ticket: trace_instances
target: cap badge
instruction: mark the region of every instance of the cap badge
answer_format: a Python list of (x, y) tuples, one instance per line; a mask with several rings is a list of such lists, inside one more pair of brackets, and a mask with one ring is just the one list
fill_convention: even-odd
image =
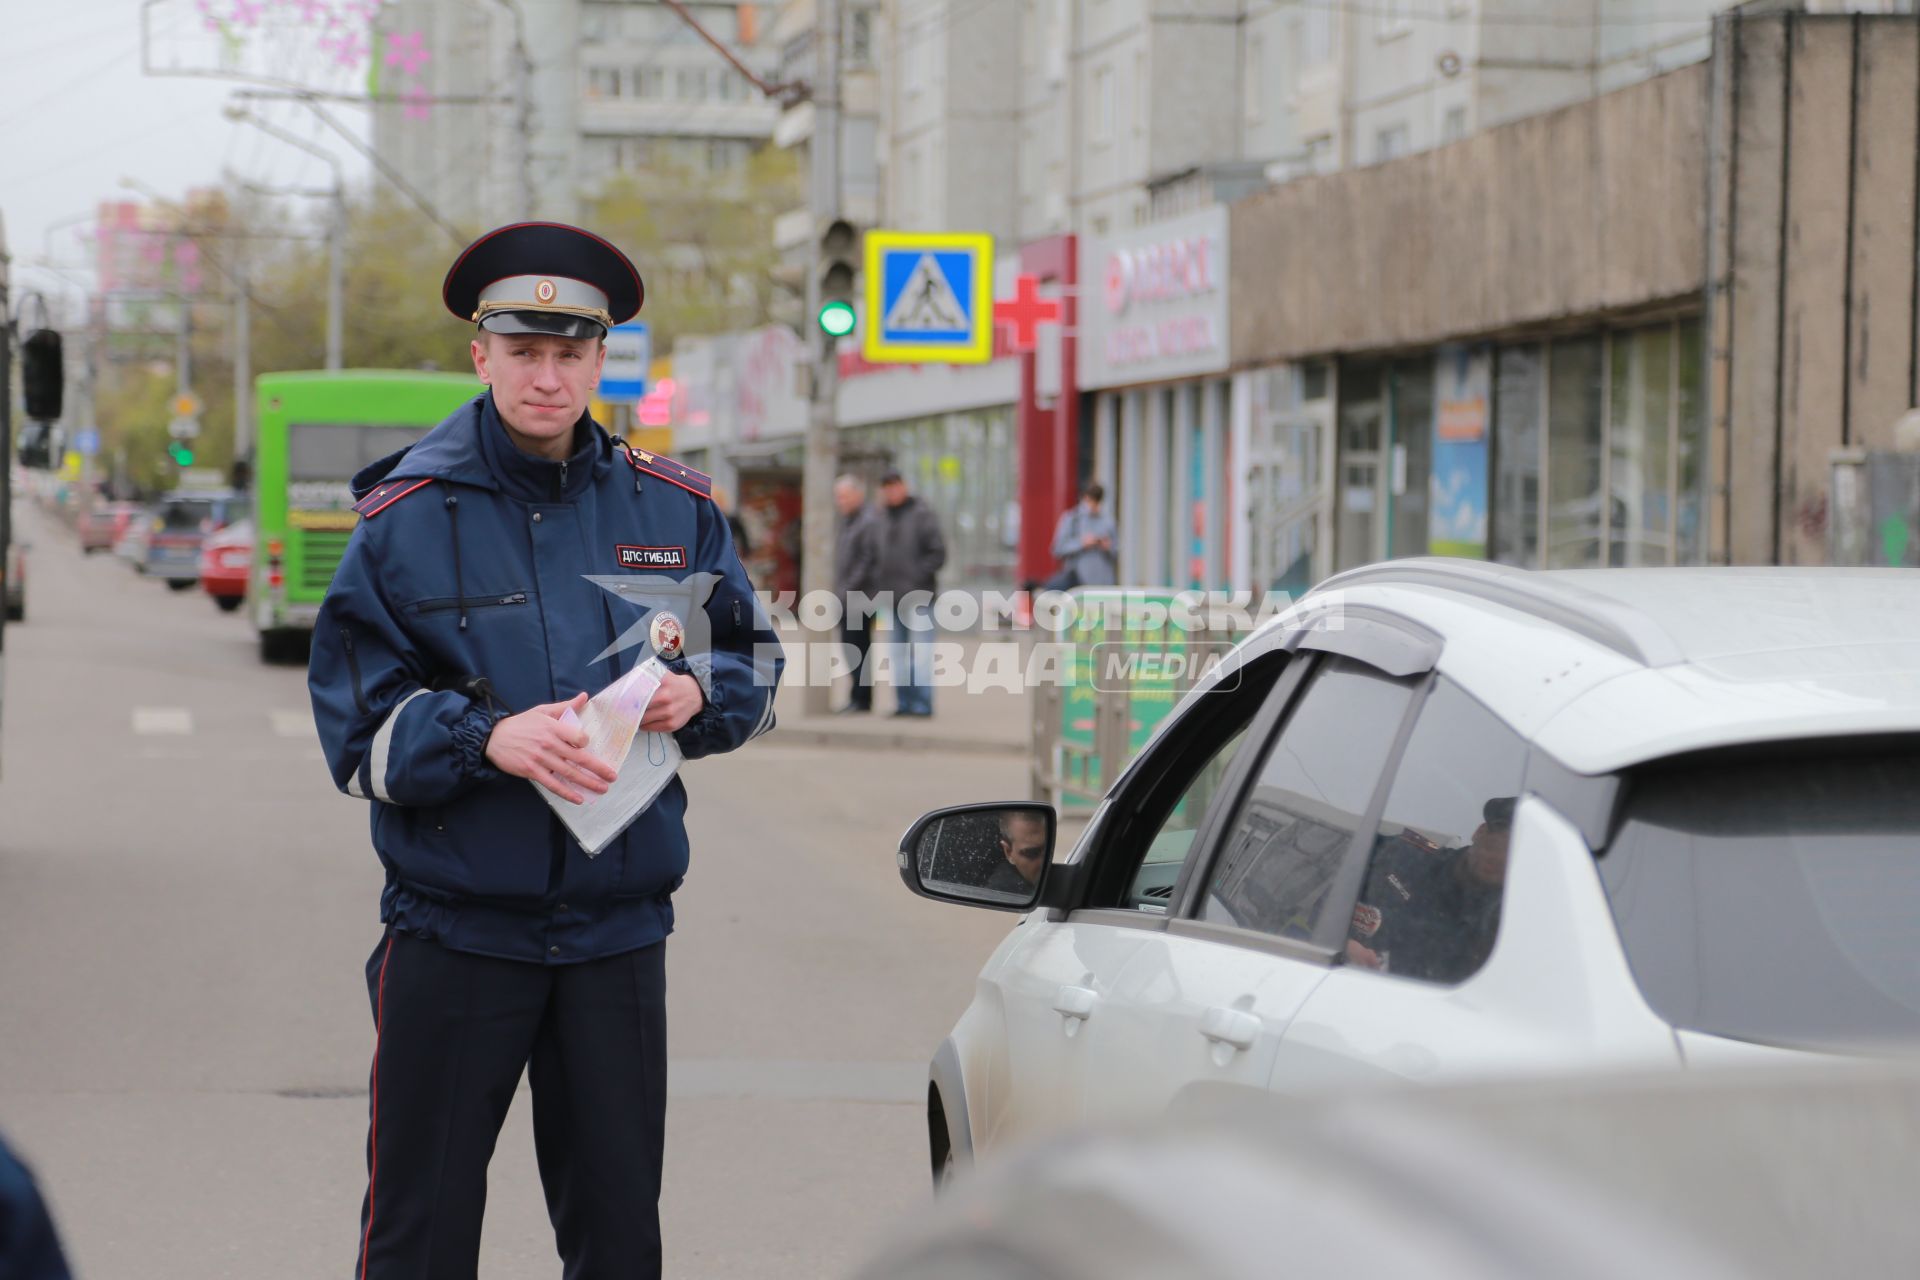
[(547, 279), (542, 279), (536, 284), (535, 291), (536, 299), (543, 304), (549, 304), (553, 302), (556, 296), (556, 287), (552, 281)]
[(681, 621), (672, 613), (658, 610), (652, 617), (649, 628), (649, 638), (653, 648), (663, 658), (670, 660), (678, 656), (683, 645), (683, 629)]

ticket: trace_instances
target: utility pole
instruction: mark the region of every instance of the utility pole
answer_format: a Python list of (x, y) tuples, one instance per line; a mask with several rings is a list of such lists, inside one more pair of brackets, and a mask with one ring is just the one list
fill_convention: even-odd
[[(325, 369), (335, 372), (342, 367), (344, 266), (343, 261), (347, 214), (343, 164), (334, 154), (276, 125), (237, 103), (231, 103), (223, 110), (226, 118), (237, 123), (248, 123), (273, 137), (324, 161), (332, 170), (331, 205), (327, 232), (328, 266)], [(236, 452), (240, 444), (236, 437)]]
[[(803, 514), (802, 599), (832, 590), (836, 515), (832, 488), (838, 471), (837, 416), (836, 406), (838, 377), (837, 340), (827, 335), (818, 323), (809, 323), (814, 369), (803, 469)], [(823, 259), (820, 231), (841, 217), (840, 78), (840, 0), (817, 0), (813, 135), (810, 146), (811, 202), (815, 232), (813, 260), (809, 267), (807, 316), (812, 322), (820, 311)], [(824, 715), (831, 710), (831, 688), (826, 682), (814, 679), (810, 661), (803, 686), (805, 715)], [(801, 640), (809, 656), (813, 647), (810, 637)]]
[(233, 458), (236, 462), (249, 457), (252, 445), (252, 389), (248, 271), (248, 260), (243, 252), (236, 265), (235, 316), (233, 365), (234, 393)]

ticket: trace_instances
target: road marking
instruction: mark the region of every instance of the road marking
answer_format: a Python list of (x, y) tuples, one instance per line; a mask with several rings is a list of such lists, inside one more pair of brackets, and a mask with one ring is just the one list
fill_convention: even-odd
[(134, 734), (146, 736), (171, 735), (190, 735), (193, 731), (193, 721), (190, 711), (184, 708), (134, 708), (132, 714), (132, 726)]
[(316, 738), (317, 730), (311, 712), (307, 710), (274, 709), (269, 711), (273, 732), (277, 737), (311, 739)]

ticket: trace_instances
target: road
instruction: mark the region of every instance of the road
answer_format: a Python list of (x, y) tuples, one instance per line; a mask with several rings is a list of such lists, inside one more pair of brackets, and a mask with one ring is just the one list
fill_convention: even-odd
[[(378, 939), (379, 868), (368, 845), (364, 804), (333, 791), (314, 736), (301, 669), (260, 666), (247, 625), (197, 593), (175, 594), (108, 556), (81, 557), (67, 531), (32, 511), (29, 621), (8, 631), (4, 736), (0, 746), (0, 1127), (38, 1169), (77, 1268), (87, 1278), (345, 1277), (355, 1254), (373, 1031), (362, 966)], [(942, 803), (1025, 794), (1018, 759), (781, 746), (777, 730), (738, 755), (688, 766), (694, 862), (668, 952), (672, 1064), (664, 1219), (669, 1276), (722, 1278), (844, 1275), (894, 1220), (925, 1202), (924, 1063), (969, 997), (973, 976), (1012, 918), (922, 902), (898, 885), (891, 850), (912, 817)], [(558, 1269), (536, 1177), (524, 1087), (492, 1163), (483, 1275), (554, 1276)]]

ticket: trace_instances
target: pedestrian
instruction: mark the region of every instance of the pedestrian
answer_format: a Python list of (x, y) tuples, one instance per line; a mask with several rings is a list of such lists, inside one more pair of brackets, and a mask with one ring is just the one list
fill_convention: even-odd
[(1104, 494), (1104, 487), (1096, 482), (1084, 486), (1080, 501), (1060, 517), (1052, 543), (1052, 554), (1061, 563), (1058, 572), (1043, 585), (1046, 590), (1069, 590), (1081, 586), (1105, 586), (1117, 584), (1118, 579), (1114, 548), (1117, 532), (1113, 519), (1101, 510)]
[(839, 520), (837, 528), (834, 589), (842, 604), (842, 637), (850, 657), (852, 681), (848, 704), (839, 710), (842, 714), (867, 713), (871, 710), (872, 685), (867, 663), (871, 640), (872, 619), (868, 600), (876, 592), (881, 549), (881, 519), (867, 501), (866, 486), (858, 477), (847, 473), (837, 479), (834, 491)]
[(881, 551), (877, 582), (880, 591), (891, 596), (892, 624), (890, 633), (896, 663), (896, 716), (930, 717), (932, 713), (932, 597), (937, 587), (937, 573), (946, 564), (946, 545), (935, 511), (911, 493), (901, 473), (891, 470), (882, 477)]
[[(572, 713), (656, 650), (669, 667), (638, 728), (672, 734), (687, 759), (733, 750), (772, 726), (779, 642), (759, 610), (705, 475), (612, 438), (586, 411), (604, 361), (606, 330), (640, 310), (643, 282), (625, 255), (593, 234), (553, 223), (520, 223), (482, 235), (449, 269), (442, 296), (454, 315), (478, 325), (470, 353), (485, 391), (411, 447), (367, 467), (353, 481), (360, 519), (318, 616), (309, 672), (319, 736), (336, 786), (371, 803), (372, 842), (387, 875), (379, 909), (385, 932), (365, 965), (375, 1032), (357, 1277), (474, 1278), (490, 1157), (524, 1067), (531, 1085), (534, 1138), (547, 1206), (567, 1280), (658, 1277), (662, 1265), (658, 1213), (666, 1091), (665, 940), (673, 925), (672, 895), (687, 869), (686, 792), (676, 777), (614, 841), (590, 859), (534, 787), (572, 803), (607, 790), (616, 771), (589, 753)], [(637, 582), (689, 601), (673, 608), (632, 603)]]

